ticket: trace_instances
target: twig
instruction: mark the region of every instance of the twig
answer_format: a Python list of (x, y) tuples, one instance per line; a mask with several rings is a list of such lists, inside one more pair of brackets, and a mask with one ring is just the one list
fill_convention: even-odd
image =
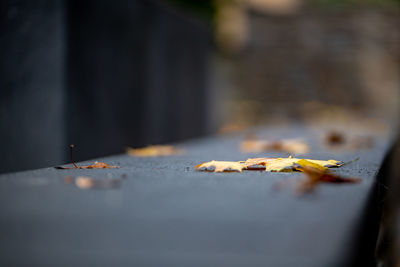
[(70, 147), (70, 158), (71, 162), (75, 168), (79, 168), (79, 166), (74, 162), (73, 157), (73, 152), (74, 144), (71, 144)]

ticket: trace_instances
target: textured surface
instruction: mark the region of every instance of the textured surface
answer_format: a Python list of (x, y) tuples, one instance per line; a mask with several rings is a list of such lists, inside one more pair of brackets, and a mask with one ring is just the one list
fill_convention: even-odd
[[(50, 168), (5, 175), (0, 176), (0, 247), (2, 254), (0, 265), (9, 266), (20, 264), (31, 266), (149, 266), (338, 266), (347, 265), (357, 246), (357, 228), (363, 219), (368, 199), (373, 187), (377, 172), (387, 147), (385, 140), (377, 139), (373, 150), (361, 152), (328, 152), (318, 145), (318, 133), (300, 129), (289, 128), (277, 130), (269, 129), (259, 131), (270, 137), (293, 137), (304, 136), (314, 144), (308, 157), (326, 159), (333, 158), (345, 161), (360, 157), (359, 161), (336, 170), (341, 174), (363, 178), (363, 183), (354, 185), (321, 185), (314, 194), (301, 197), (295, 195), (292, 188), (274, 190), (276, 182), (301, 179), (302, 175), (297, 173), (277, 173), (255, 172), (231, 173), (207, 173), (195, 171), (192, 166), (208, 160), (238, 160), (253, 156), (288, 156), (280, 153), (240, 154), (238, 146), (243, 136), (214, 137), (190, 141), (178, 145), (187, 150), (186, 155), (160, 158), (134, 158), (123, 155), (104, 158), (105, 162), (122, 167), (110, 170), (58, 170)], [(98, 179), (121, 178), (120, 187), (115, 189), (82, 190), (71, 184), (65, 184), (64, 179), (68, 175), (74, 176), (85, 175)]]

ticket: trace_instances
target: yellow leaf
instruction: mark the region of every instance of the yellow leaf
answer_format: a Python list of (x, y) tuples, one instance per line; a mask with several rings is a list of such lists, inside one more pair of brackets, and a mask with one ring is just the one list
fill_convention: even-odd
[(215, 160), (197, 165), (196, 168), (197, 169), (201, 171), (221, 172), (240, 172), (244, 169), (244, 165), (240, 162), (224, 161), (213, 161)]
[(178, 155), (183, 153), (184, 151), (180, 149), (178, 149), (170, 145), (153, 145), (142, 148), (139, 148), (135, 149), (127, 147), (126, 152), (129, 155), (139, 157), (152, 157), (163, 156)]
[(317, 163), (313, 162), (310, 161), (305, 159), (302, 159), (296, 162), (301, 168), (307, 167), (311, 167), (317, 169), (321, 171), (326, 171), (327, 169), (328, 168), (324, 166)]
[(330, 168), (335, 167), (339, 167), (343, 165), (343, 162), (331, 159), (326, 161), (322, 160), (315, 160), (307, 159), (307, 161), (309, 161), (313, 163), (318, 164), (325, 167)]

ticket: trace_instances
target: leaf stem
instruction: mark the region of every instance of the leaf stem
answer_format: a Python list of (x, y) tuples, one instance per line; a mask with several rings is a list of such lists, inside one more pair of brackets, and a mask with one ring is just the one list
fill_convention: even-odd
[(74, 168), (79, 168), (78, 164), (77, 166), (73, 159), (73, 152), (74, 144), (71, 144), (70, 147), (70, 158), (72, 165), (73, 163)]
[(344, 166), (355, 162), (359, 160), (361, 158), (358, 157), (350, 161), (346, 162), (345, 162), (340, 166)]

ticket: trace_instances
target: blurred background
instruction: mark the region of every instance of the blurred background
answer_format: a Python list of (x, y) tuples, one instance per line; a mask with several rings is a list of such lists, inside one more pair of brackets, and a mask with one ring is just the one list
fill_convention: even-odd
[(389, 131), (397, 128), (400, 86), (400, 0), (206, 0), (200, 1), (178, 0), (122, 0), (118, 1), (100, 0), (36, 0), (2, 0), (0, 4), (0, 137), (1, 147), (0, 172), (9, 172), (56, 165), (69, 162), (69, 144), (74, 143), (76, 147), (74, 155), (76, 161), (124, 152), (127, 146), (140, 147), (150, 144), (164, 144), (211, 134), (225, 134), (257, 126), (278, 127), (295, 123), (328, 128), (353, 127), (359, 130)]

